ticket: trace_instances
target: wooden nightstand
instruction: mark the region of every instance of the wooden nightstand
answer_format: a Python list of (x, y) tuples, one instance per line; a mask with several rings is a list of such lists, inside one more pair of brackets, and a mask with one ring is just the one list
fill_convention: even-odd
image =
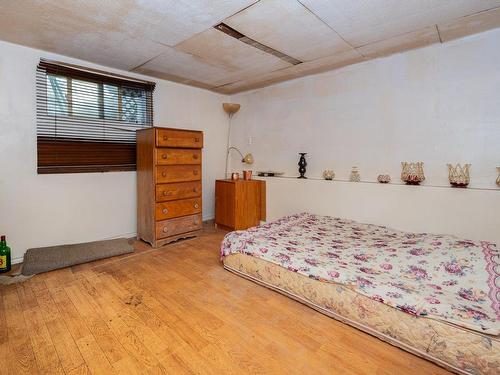
[(257, 180), (216, 180), (215, 197), (216, 197), (215, 206), (215, 224), (225, 229), (232, 230), (240, 230), (255, 226), (266, 220), (266, 188), (265, 181)]

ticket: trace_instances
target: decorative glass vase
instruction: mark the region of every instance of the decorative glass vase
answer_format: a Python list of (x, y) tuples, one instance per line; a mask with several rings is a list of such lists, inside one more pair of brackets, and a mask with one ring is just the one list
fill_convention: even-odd
[(455, 166), (451, 164), (447, 164), (449, 173), (449, 180), (450, 184), (454, 187), (467, 187), (470, 182), (470, 178), (469, 171), (471, 164), (465, 164), (463, 167), (459, 164), (455, 165)]
[(352, 170), (350, 176), (350, 181), (353, 182), (360, 182), (361, 180), (360, 174), (357, 168), (358, 167), (352, 167)]
[(423, 168), (423, 162), (401, 162), (402, 168), (401, 176), (401, 180), (407, 184), (412, 185), (418, 185), (425, 180)]

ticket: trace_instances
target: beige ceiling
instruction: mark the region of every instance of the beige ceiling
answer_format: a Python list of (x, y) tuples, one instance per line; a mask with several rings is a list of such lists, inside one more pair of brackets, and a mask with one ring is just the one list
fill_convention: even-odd
[[(443, 42), (500, 26), (500, 0), (239, 0), (44, 0), (0, 0), (0, 39), (113, 67), (201, 87), (228, 94), (265, 86), (274, 83), (337, 68), (362, 61), (435, 43)], [(222, 22), (249, 38), (251, 43), (245, 43), (214, 28)], [(296, 64), (251, 45), (255, 42), (298, 60)]]

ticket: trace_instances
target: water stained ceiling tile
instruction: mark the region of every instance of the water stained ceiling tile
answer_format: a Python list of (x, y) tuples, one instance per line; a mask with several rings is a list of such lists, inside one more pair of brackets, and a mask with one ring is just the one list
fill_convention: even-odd
[(224, 68), (209, 62), (203, 61), (199, 58), (190, 54), (182, 52), (170, 47), (166, 47), (167, 49), (164, 53), (147, 62), (133, 71), (157, 77), (177, 81), (175, 82), (187, 83), (198, 82), (197, 87), (201, 84), (206, 87), (214, 87), (229, 74), (228, 70)]
[(500, 6), (500, 0), (369, 0), (347, 1), (343, 0), (298, 0), (335, 30), (348, 42), (356, 47), (379, 41), (446, 21)]
[(173, 46), (192, 36), (209, 28), (220, 22), (224, 19), (253, 4), (259, 0), (219, 0), (215, 1), (199, 0), (128, 0), (123, 3), (129, 2), (134, 4), (124, 18), (123, 22), (131, 27), (135, 34), (142, 35), (147, 38), (154, 41)]
[(216, 86), (222, 85), (239, 80), (245, 79), (247, 77), (265, 73), (291, 66), (292, 65), (281, 59), (242, 42), (218, 30), (212, 28), (181, 43), (175, 47), (176, 50), (196, 56), (201, 61), (219, 66), (227, 71), (226, 77), (218, 81)]
[(27, 1), (14, 1), (7, 3), (3, 3), (0, 9), (0, 39), (92, 62), (120, 69), (129, 70), (149, 59), (161, 53), (165, 47), (158, 43), (140, 38), (124, 32), (107, 17), (100, 14), (95, 2), (82, 2), (82, 6), (85, 12), (93, 12), (93, 17), (76, 12), (74, 3), (63, 0), (58, 2), (54, 1), (37, 2)]
[(281, 0), (262, 0), (254, 5), (225, 20), (224, 23), (246, 36), (274, 49), (301, 61), (309, 61), (352, 49), (337, 33), (297, 1)]
[(217, 88), (216, 91), (221, 93), (228, 94), (254, 89), (267, 86), (276, 83), (312, 74), (316, 74), (348, 65), (357, 63), (363, 61), (364, 57), (360, 53), (355, 50), (349, 50), (344, 52), (296, 65), (254, 77), (228, 84)]
[(439, 24), (438, 27), (442, 42), (444, 42), (462, 37), (468, 35), (481, 32), (500, 27), (500, 7), (488, 11), (482, 12), (469, 16), (460, 18), (450, 22)]
[(439, 35), (436, 26), (430, 26), (423, 29), (407, 33), (357, 48), (357, 50), (367, 58), (375, 58), (422, 47), (439, 42)]

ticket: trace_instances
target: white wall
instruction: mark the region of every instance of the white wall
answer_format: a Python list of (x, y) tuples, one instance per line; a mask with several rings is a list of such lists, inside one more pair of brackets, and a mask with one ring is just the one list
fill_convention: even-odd
[[(36, 175), (36, 134), (35, 69), (40, 58), (50, 58), (128, 75), (132, 74), (94, 65), (90, 63), (0, 41), (0, 232), (7, 235), (13, 251), (13, 258), (21, 258), (27, 248), (68, 243), (75, 243), (136, 234), (136, 172), (121, 172), (77, 174)], [(223, 176), (224, 172), (227, 129), (227, 117), (220, 104), (228, 99), (223, 95), (162, 80), (155, 80), (157, 84), (154, 96), (154, 125), (203, 130), (205, 138), (203, 173), (203, 219), (211, 219), (214, 215), (214, 180)], [(152, 78), (133, 75), (150, 80)]]
[(500, 244), (500, 190), (457, 189), (422, 186), (408, 186), (396, 184), (356, 183), (340, 181), (304, 180), (293, 178), (266, 178), (268, 220), (273, 220), (282, 216), (300, 212), (312, 212), (317, 214), (348, 218), (362, 222), (376, 224), (413, 232), (425, 232), (451, 234), (470, 239), (491, 241)]
[[(415, 231), (444, 232), (476, 238), (493, 239), (500, 243), (500, 191), (495, 184), (496, 166), (500, 166), (500, 28), (452, 42), (433, 46), (362, 63), (314, 76), (306, 77), (257, 90), (232, 96), (230, 100), (241, 104), (241, 110), (233, 117), (231, 143), (246, 152), (252, 152), (255, 158), (254, 171), (268, 169), (283, 171), (290, 176), (297, 176), (298, 152), (308, 152), (307, 176), (320, 178), (323, 169), (333, 169), (339, 179), (347, 180), (352, 166), (359, 166), (362, 180), (375, 181), (378, 174), (389, 173), (395, 182), (399, 182), (400, 161), (423, 161), (428, 185), (448, 187), (446, 163), (471, 163), (471, 186), (479, 189), (458, 192), (450, 188), (430, 187), (413, 188), (399, 185), (387, 186), (334, 182), (328, 186), (322, 181), (268, 180), (268, 211), (271, 218), (287, 213), (307, 210), (369, 221)], [(235, 170), (242, 170), (243, 166), (233, 153), (231, 164)], [(412, 209), (407, 215), (401, 213), (409, 202)], [(250, 136), (253, 144), (247, 144)]]

